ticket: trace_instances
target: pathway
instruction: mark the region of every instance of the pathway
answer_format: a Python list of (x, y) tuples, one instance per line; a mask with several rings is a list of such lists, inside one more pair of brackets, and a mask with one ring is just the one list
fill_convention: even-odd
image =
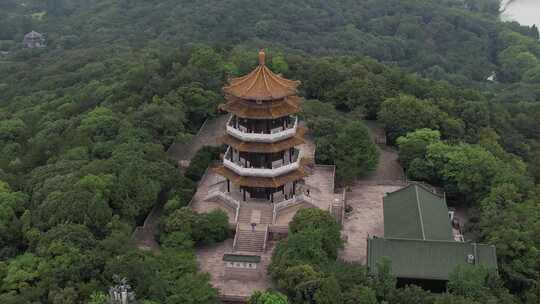
[[(219, 138), (225, 133), (223, 127), (228, 119), (229, 115), (223, 115), (206, 121), (198, 132), (188, 144), (173, 144), (168, 151), (168, 154), (174, 159), (187, 165), (196, 152), (205, 145), (210, 145), (215, 146), (220, 144)], [(159, 245), (156, 239), (158, 232), (158, 226), (162, 213), (163, 207), (166, 202), (166, 196), (162, 193), (158, 199), (158, 201), (145, 220), (144, 225), (136, 228), (132, 237), (139, 249), (147, 250), (159, 251)]]
[(225, 134), (225, 127), (226, 123), (229, 118), (229, 115), (222, 115), (206, 121), (205, 122), (197, 134), (187, 143), (182, 144), (178, 143), (175, 143), (169, 148), (168, 153), (170, 157), (178, 161), (185, 161), (189, 162), (198, 150), (205, 146), (216, 146), (221, 145), (220, 137)]
[[(350, 187), (347, 193), (347, 205), (352, 207), (352, 211), (346, 215), (343, 226), (342, 234), (347, 241), (344, 248), (340, 253), (340, 258), (348, 261), (366, 263), (367, 237), (375, 235), (380, 237), (384, 236), (383, 199), (386, 193), (395, 191), (401, 188), (405, 185), (403, 170), (399, 163), (397, 150), (383, 144), (378, 145), (380, 153), (379, 163), (375, 171), (368, 175), (358, 180), (355, 184)], [(374, 122), (366, 122), (373, 140), (385, 133), (380, 125)]]

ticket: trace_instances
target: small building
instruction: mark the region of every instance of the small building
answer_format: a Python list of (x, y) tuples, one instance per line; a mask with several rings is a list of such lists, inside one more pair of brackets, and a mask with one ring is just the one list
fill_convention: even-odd
[(44, 35), (35, 31), (31, 31), (24, 36), (23, 43), (25, 47), (30, 48), (41, 48), (46, 47)]
[(386, 195), (383, 200), (384, 226), (384, 238), (371, 237), (367, 241), (367, 264), (371, 274), (377, 274), (377, 263), (384, 258), (390, 259), (392, 273), (398, 280), (398, 286), (414, 284), (436, 292), (446, 291), (446, 284), (452, 271), (459, 265), (481, 265), (487, 268), (497, 269), (497, 258), (494, 246), (455, 241), (453, 230), (445, 197), (437, 194), (421, 184), (412, 184), (404, 188)]

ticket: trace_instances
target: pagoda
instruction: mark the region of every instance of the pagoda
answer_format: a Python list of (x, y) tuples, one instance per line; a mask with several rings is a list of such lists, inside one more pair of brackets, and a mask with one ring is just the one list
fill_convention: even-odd
[(259, 53), (259, 63), (256, 69), (242, 77), (230, 79), (227, 86), (223, 88), (226, 102), (219, 106), (221, 110), (231, 113), (222, 142), (228, 147), (224, 156), (222, 164), (213, 170), (226, 179), (226, 192), (234, 193), (238, 200), (245, 202), (251, 201), (273, 203), (283, 201), (294, 197), (298, 190), (297, 183), (305, 177), (304, 162), (300, 156), (300, 151), (297, 147), (305, 142), (303, 137), (307, 130), (299, 125), (297, 114), (300, 110), (302, 99), (297, 95), (300, 82), (287, 79), (271, 71), (266, 65), (266, 55), (263, 49)]

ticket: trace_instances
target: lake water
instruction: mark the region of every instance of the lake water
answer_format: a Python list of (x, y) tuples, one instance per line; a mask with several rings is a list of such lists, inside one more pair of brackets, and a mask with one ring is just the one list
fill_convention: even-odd
[(534, 24), (540, 27), (540, 0), (518, 0), (510, 1), (506, 0), (508, 1), (503, 1), (502, 7), (505, 9), (502, 15), (502, 20), (513, 20), (519, 22), (520, 24), (532, 26)]

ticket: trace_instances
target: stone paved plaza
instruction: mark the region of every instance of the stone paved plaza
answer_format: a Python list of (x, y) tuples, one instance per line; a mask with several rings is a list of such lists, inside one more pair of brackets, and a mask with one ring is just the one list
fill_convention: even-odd
[(248, 297), (255, 291), (260, 290), (265, 290), (271, 287), (271, 278), (266, 274), (266, 269), (270, 263), (272, 252), (275, 246), (275, 242), (269, 242), (269, 247), (265, 252), (261, 254), (261, 271), (262, 277), (258, 280), (239, 280), (227, 279), (225, 276), (225, 266), (223, 260), (223, 254), (232, 252), (233, 240), (229, 239), (224, 242), (216, 245), (197, 249), (196, 253), (199, 266), (202, 271), (210, 274), (211, 278), (211, 285), (220, 290), (220, 294), (229, 296)]
[(342, 234), (347, 241), (344, 249), (340, 253), (340, 258), (347, 261), (366, 263), (366, 237), (374, 235), (384, 237), (383, 206), (383, 198), (386, 193), (395, 191), (403, 187), (401, 186), (377, 185), (369, 185), (360, 183), (352, 187), (351, 192), (347, 192), (347, 205), (350, 205), (353, 209), (352, 213), (347, 214), (344, 220)]

